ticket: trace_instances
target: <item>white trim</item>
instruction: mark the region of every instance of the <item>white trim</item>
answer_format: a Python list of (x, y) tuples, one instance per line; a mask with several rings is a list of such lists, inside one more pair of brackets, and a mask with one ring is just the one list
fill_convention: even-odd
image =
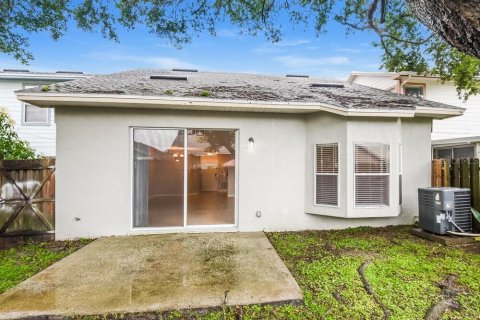
[[(51, 120), (52, 116), (51, 115), (52, 112), (51, 108), (48, 108), (46, 117), (47, 117), (46, 121), (35, 121), (37, 122), (30, 121), (26, 121), (26, 107), (27, 105), (38, 108), (38, 106), (23, 102), (21, 102), (21, 126), (51, 126)], [(22, 88), (25, 89), (47, 85), (44, 83), (22, 82)]]
[(167, 97), (151, 96), (121, 95), (78, 94), (44, 93), (27, 93), (19, 92), (16, 97), (22, 101), (42, 107), (70, 106), (89, 107), (87, 106), (108, 107), (147, 108), (183, 110), (229, 111), (246, 112), (304, 113), (310, 113), (324, 111), (345, 116), (390, 117), (412, 117), (426, 115), (435, 118), (443, 118), (452, 116), (463, 115), (465, 108), (442, 108), (416, 107), (416, 110), (388, 109), (348, 109), (324, 103), (276, 102), (263, 102), (244, 100), (225, 100), (206, 98)]
[[(240, 129), (236, 128), (212, 128), (160, 127), (155, 127), (129, 126), (130, 134), (129, 152), (130, 164), (130, 201), (131, 205), (130, 220), (130, 227), (129, 234), (140, 234), (162, 232), (175, 232), (196, 231), (200, 232), (210, 229), (227, 229), (226, 232), (237, 231), (239, 226), (238, 221), (239, 212), (238, 211), (238, 205), (239, 201), (238, 196), (239, 185), (238, 172), (238, 166), (239, 148), (238, 142)], [(135, 212), (134, 203), (134, 158), (134, 129), (147, 130), (184, 130), (184, 186), (183, 227), (178, 226), (164, 227), (134, 227), (134, 216)], [(221, 130), (231, 130), (235, 131), (235, 192), (234, 215), (234, 224), (193, 225), (188, 225), (187, 221), (188, 215), (188, 144), (188, 129)]]
[(188, 137), (188, 130), (189, 129), (185, 128), (183, 129), (184, 135), (184, 158), (183, 156), (184, 162), (184, 171), (183, 175), (184, 179), (183, 184), (184, 184), (183, 201), (183, 208), (184, 206), (183, 215), (183, 220), (184, 228), (187, 228), (187, 223), (188, 201), (188, 147), (187, 143)]
[(49, 80), (64, 82), (62, 81), (67, 81), (82, 78), (86, 78), (91, 77), (94, 75), (83, 74), (55, 73), (56, 74), (50, 73), (42, 73), (20, 72), (15, 73), (13, 72), (6, 72), (0, 71), (0, 79), (5, 80), (3, 79), (12, 80), (21, 80), (44, 81), (51, 81)]
[[(391, 171), (392, 165), (392, 152), (391, 143), (379, 142), (360, 142), (356, 141), (358, 142), (353, 142), (353, 200), (353, 209), (369, 209), (392, 208), (391, 186), (392, 182), (392, 169)], [(356, 160), (356, 154), (355, 145), (358, 144), (362, 144), (373, 145), (375, 144), (388, 145), (389, 149), (388, 156), (389, 154), (389, 164), (388, 173), (379, 173), (375, 174), (371, 173), (362, 173), (358, 174), (355, 172)], [(387, 205), (364, 205), (366, 206), (356, 204), (356, 176), (389, 176), (388, 186), (389, 204)]]
[[(313, 205), (317, 207), (321, 207), (340, 208), (340, 194), (341, 196), (340, 187), (340, 142), (333, 142), (331, 143), (314, 143), (313, 146), (314, 151), (313, 154), (314, 160), (313, 158), (314, 168), (314, 188), (313, 192), (314, 194)], [(317, 192), (316, 188), (317, 186), (317, 175), (337, 175), (337, 205), (321, 204), (317, 204), (317, 198), (316, 200)], [(322, 146), (327, 145), (337, 145), (337, 174), (317, 174), (317, 149), (316, 151), (318, 145)]]

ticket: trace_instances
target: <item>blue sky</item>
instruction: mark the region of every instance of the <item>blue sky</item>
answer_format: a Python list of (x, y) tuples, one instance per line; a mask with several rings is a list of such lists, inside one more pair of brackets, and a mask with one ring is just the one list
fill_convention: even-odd
[(155, 37), (142, 27), (132, 31), (120, 30), (120, 44), (102, 38), (99, 34), (86, 33), (72, 28), (58, 41), (52, 41), (47, 34), (40, 33), (31, 36), (31, 49), (36, 59), (28, 66), (23, 66), (12, 58), (5, 55), (0, 55), (0, 68), (26, 68), (37, 71), (76, 70), (91, 73), (108, 73), (130, 69), (155, 67), (160, 68), (196, 68), (201, 70), (274, 74), (283, 75), (289, 73), (297, 73), (323, 77), (343, 79), (352, 71), (379, 71), (381, 51), (371, 46), (371, 41), (375, 39), (373, 35), (366, 33), (358, 33), (347, 37), (342, 26), (335, 22), (330, 22), (327, 27), (328, 32), (317, 37), (311, 25), (307, 30), (302, 26), (293, 27), (289, 25), (285, 25), (283, 40), (276, 44), (269, 43), (262, 34), (257, 36), (241, 35), (235, 26), (224, 24), (218, 27), (216, 38), (204, 33), (179, 50), (170, 45), (168, 41)]

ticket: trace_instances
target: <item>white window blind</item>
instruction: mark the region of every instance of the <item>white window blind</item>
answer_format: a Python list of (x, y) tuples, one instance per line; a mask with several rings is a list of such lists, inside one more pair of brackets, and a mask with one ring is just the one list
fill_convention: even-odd
[(315, 204), (320, 205), (327, 205), (338, 206), (338, 144), (317, 144), (315, 147)]
[(390, 148), (388, 144), (365, 144), (355, 143), (355, 206), (388, 206), (390, 201), (389, 197), (390, 167)]

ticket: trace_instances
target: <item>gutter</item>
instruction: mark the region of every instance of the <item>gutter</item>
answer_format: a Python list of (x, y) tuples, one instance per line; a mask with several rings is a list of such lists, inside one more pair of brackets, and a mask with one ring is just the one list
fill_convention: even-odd
[(152, 96), (85, 94), (76, 94), (19, 92), (16, 97), (21, 101), (41, 107), (66, 107), (70, 106), (81, 107), (108, 107), (141, 108), (151, 108), (181, 110), (225, 111), (246, 112), (260, 112), (304, 114), (324, 111), (344, 116), (361, 117), (401, 117), (412, 118), (416, 116), (430, 116), (434, 118), (444, 118), (463, 114), (464, 109), (432, 108), (419, 107), (410, 110), (366, 109), (348, 109), (328, 104), (319, 103), (261, 102), (245, 100), (223, 100), (207, 98), (164, 97)]
[(33, 74), (24, 74), (26, 75), (19, 74), (9, 74), (1, 73), (0, 76), (0, 80), (22, 80), (47, 81), (52, 80), (65, 81), (78, 79), (91, 77), (92, 76), (86, 75), (61, 75)]

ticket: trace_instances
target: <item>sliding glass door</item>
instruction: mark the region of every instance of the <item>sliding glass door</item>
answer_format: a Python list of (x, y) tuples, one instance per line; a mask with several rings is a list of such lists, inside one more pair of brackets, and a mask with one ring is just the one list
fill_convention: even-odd
[(138, 228), (147, 227), (151, 228), (226, 225), (235, 225), (235, 187), (236, 179), (235, 175), (236, 157), (235, 144), (236, 130), (188, 129), (151, 129), (135, 128), (133, 134), (133, 154), (134, 160), (133, 189), (133, 227)]

